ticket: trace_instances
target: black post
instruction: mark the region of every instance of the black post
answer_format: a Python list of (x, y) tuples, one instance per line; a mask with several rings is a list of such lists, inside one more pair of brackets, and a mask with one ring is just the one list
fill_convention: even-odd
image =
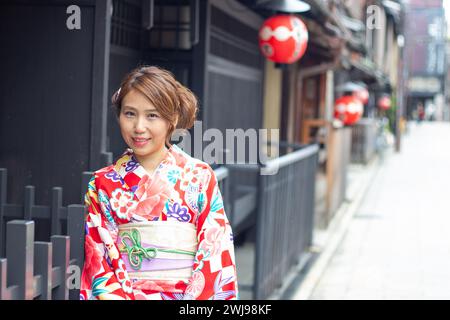
[(24, 220), (32, 220), (32, 208), (34, 207), (35, 201), (35, 187), (33, 186), (27, 185), (29, 186), (25, 186), (24, 203)]
[(261, 259), (261, 252), (265, 249), (263, 248), (264, 240), (264, 220), (265, 216), (264, 212), (266, 203), (265, 186), (266, 186), (267, 176), (262, 175), (260, 169), (258, 172), (258, 195), (256, 211), (256, 234), (254, 256), (255, 254), (254, 263), (254, 277), (253, 284), (252, 299), (260, 300), (262, 296), (261, 291), (262, 286), (260, 282), (260, 275), (263, 271), (263, 267)]
[(53, 247), (53, 256), (52, 260), (53, 266), (53, 272), (56, 276), (56, 280), (54, 284), (56, 287), (53, 292), (52, 297), (53, 300), (68, 300), (68, 289), (66, 284), (67, 278), (67, 273), (69, 262), (70, 238), (67, 236), (52, 236), (51, 240)]
[(8, 294), (7, 281), (7, 260), (3, 258), (4, 259), (0, 259), (0, 300), (8, 300), (9, 296)]
[(404, 45), (404, 34), (406, 30), (405, 27), (405, 8), (403, 4), (402, 7), (399, 26), (400, 34), (403, 38), (403, 43), (398, 43), (400, 52), (399, 57), (399, 68), (397, 73), (398, 77), (397, 86), (397, 107), (396, 111), (395, 146), (395, 151), (400, 153), (401, 147), (401, 120), (403, 115), (404, 105), (404, 86), (405, 74), (404, 69), (408, 68), (407, 63)]
[(81, 204), (84, 204), (84, 200), (86, 192), (87, 192), (88, 184), (91, 178), (92, 178), (93, 172), (88, 171), (84, 171), (82, 174), (81, 189)]
[[(67, 234), (70, 238), (70, 265), (76, 267), (76, 271), (80, 271), (79, 275), (81, 276), (81, 271), (83, 266), (84, 260), (84, 220), (86, 213), (86, 209), (84, 205), (69, 205), (68, 207), (67, 230)], [(79, 288), (73, 288), (69, 290), (69, 300), (79, 300)], [(74, 276), (79, 276), (76, 272)], [(81, 279), (75, 279), (76, 281)]]
[(52, 244), (48, 242), (35, 242), (34, 245), (35, 254), (34, 265), (35, 273), (41, 277), (40, 296), (39, 294), (38, 300), (51, 300), (52, 284)]
[(18, 285), (18, 294), (17, 299), (24, 300), (32, 300), (34, 295), (33, 283), (34, 283), (33, 265), (34, 247), (34, 221), (13, 220), (7, 223), (7, 241), (6, 256), (10, 271), (7, 276), (8, 285)]
[(84, 250), (84, 219), (86, 212), (85, 206), (81, 205), (68, 205), (68, 217), (67, 234), (70, 238), (70, 257), (77, 260), (77, 264), (80, 268), (83, 264)]
[(60, 212), (62, 205), (62, 188), (60, 187), (53, 187), (52, 190), (52, 194), (51, 215), (51, 235), (57, 235), (61, 234)]
[[(4, 257), (6, 252), (5, 243), (6, 240), (5, 235), (4, 214), (6, 202), (6, 198), (7, 176), (7, 169), (5, 168), (0, 168), (0, 257)], [(0, 298), (1, 300), (1, 295)]]

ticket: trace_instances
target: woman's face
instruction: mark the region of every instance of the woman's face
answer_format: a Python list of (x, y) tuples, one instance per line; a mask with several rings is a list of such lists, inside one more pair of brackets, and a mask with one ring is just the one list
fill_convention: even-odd
[(122, 100), (120, 116), (119, 117), (119, 124), (122, 136), (127, 145), (133, 150), (139, 161), (148, 159), (162, 151), (165, 147), (165, 143), (169, 128), (169, 122), (165, 120), (145, 96), (136, 90), (131, 90)]

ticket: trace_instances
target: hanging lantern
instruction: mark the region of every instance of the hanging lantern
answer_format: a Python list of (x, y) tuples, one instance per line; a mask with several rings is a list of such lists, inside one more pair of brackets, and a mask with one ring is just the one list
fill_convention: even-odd
[(348, 94), (352, 94), (360, 100), (364, 105), (368, 103), (369, 99), (369, 92), (367, 89), (365, 84), (361, 82), (347, 82), (345, 83), (340, 85), (336, 87), (336, 91), (341, 93)]
[(310, 5), (303, 1), (297, 0), (257, 0), (256, 5), (257, 7), (278, 12), (289, 13), (296, 13), (309, 11), (311, 7)]
[(339, 98), (335, 101), (335, 110), (334, 114), (335, 118), (340, 120), (346, 125), (352, 125), (356, 123), (361, 117), (363, 113), (363, 109), (364, 107), (360, 99), (352, 95), (347, 95)]
[(307, 28), (300, 18), (293, 15), (286, 15), (284, 14), (271, 17), (264, 22), (259, 32), (259, 44), (262, 54), (268, 59), (277, 63), (286, 64), (290, 64), (295, 62), (303, 56), (307, 48), (308, 36)]
[(362, 87), (363, 88), (359, 89), (354, 93), (357, 98), (365, 105), (368, 103), (369, 99), (369, 92), (366, 88)]
[(378, 107), (382, 110), (388, 110), (391, 106), (391, 100), (389, 96), (385, 95), (381, 97), (380, 97), (378, 101)]

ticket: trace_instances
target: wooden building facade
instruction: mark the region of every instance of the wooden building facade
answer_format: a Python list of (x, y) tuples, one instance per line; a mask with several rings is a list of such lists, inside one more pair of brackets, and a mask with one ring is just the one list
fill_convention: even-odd
[[(85, 186), (81, 184), (81, 172), (97, 170), (117, 158), (125, 149), (111, 105), (110, 98), (127, 72), (140, 65), (147, 64), (157, 65), (171, 70), (180, 81), (192, 89), (200, 101), (199, 120), (203, 121), (203, 129), (214, 128), (221, 130), (228, 128), (261, 128), (263, 120), (264, 61), (257, 44), (258, 31), (262, 18), (236, 1), (178, 0), (151, 1), (131, 0), (110, 0), (44, 1), (23, 0), (19, 1), (3, 1), (0, 5), (0, 33), (3, 40), (0, 67), (2, 75), (0, 89), (0, 166), (8, 169), (10, 177), (14, 177), (9, 183), (8, 198), (11, 203), (23, 201), (22, 187), (30, 184), (37, 187), (36, 197), (44, 203), (49, 202), (51, 186), (59, 185), (64, 188), (63, 203), (80, 203)], [(73, 13), (68, 8), (72, 5), (78, 6), (80, 14), (80, 29), (68, 29), (67, 22)]]

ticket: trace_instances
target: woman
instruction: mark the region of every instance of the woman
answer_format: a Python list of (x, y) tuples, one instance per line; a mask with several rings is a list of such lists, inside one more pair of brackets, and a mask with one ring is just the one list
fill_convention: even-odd
[(80, 295), (82, 299), (236, 299), (238, 293), (233, 242), (231, 227), (224, 211), (222, 198), (214, 172), (209, 165), (188, 155), (175, 145), (169, 143), (171, 135), (176, 128), (188, 129), (193, 125), (197, 109), (197, 100), (190, 90), (180, 84), (168, 71), (153, 66), (137, 68), (127, 75), (113, 98), (122, 137), (129, 147), (116, 162), (95, 172), (89, 183), (85, 201), (88, 211), (86, 219), (85, 256)]

